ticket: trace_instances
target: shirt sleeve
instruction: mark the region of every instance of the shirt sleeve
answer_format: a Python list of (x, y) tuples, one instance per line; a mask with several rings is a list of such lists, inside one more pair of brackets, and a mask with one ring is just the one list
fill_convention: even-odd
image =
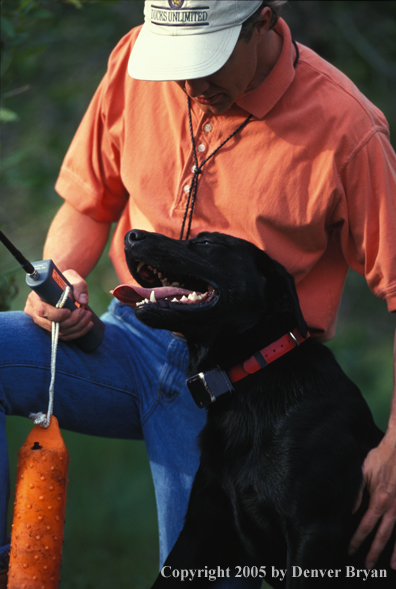
[(121, 157), (122, 153), (124, 96), (124, 87), (127, 82), (127, 65), (132, 45), (133, 31), (122, 39), (110, 56), (107, 72), (101, 82), (80, 124), (64, 159), (55, 187), (58, 194), (80, 211), (101, 222), (112, 222), (117, 221), (128, 200), (128, 195), (122, 179)]
[(385, 132), (374, 130), (369, 139), (364, 142), (341, 171), (340, 175), (344, 196), (336, 214), (341, 225), (341, 240), (345, 258), (350, 266), (365, 277), (370, 288), (376, 296), (386, 301), (389, 312), (396, 312), (396, 155)]

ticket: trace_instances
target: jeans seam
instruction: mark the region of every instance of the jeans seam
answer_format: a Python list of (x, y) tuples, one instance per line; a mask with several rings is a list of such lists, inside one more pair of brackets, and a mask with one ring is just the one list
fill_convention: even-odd
[[(68, 372), (57, 368), (56, 372), (57, 376), (61, 374), (70, 378), (86, 382), (112, 390), (126, 394), (131, 395), (137, 399), (140, 397), (135, 392), (130, 390), (131, 389), (117, 387), (113, 384), (104, 382)], [(47, 366), (40, 366), (36, 364), (1, 364), (0, 368), (14, 368), (18, 367), (27, 368), (31, 368), (45, 371), (49, 373), (51, 369)]]
[(159, 402), (157, 396), (153, 399), (153, 400), (150, 406), (146, 409), (144, 413), (142, 413), (142, 409), (141, 404), (139, 404), (140, 408), (140, 423), (141, 427), (143, 427), (145, 423), (146, 423), (160, 403)]

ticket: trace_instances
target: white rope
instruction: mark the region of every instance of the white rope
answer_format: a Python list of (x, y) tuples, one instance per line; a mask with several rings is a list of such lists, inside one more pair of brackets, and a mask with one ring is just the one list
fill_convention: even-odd
[[(49, 390), (49, 402), (47, 414), (40, 413), (30, 413), (29, 417), (33, 420), (35, 425), (39, 425), (45, 428), (48, 428), (50, 424), (50, 418), (53, 412), (54, 386), (55, 381), (57, 349), (59, 336), (59, 323), (53, 321), (52, 324), (51, 357), (51, 378)], [(55, 307), (60, 310), (64, 305), (68, 297), (71, 288), (67, 285)]]

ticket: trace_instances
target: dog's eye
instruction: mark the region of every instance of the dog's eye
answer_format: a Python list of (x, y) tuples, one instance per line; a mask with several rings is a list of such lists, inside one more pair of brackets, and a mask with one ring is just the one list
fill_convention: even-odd
[(218, 239), (217, 240), (215, 236), (208, 235), (208, 236), (203, 235), (199, 235), (194, 238), (190, 240), (190, 244), (192, 247), (196, 246), (200, 247), (201, 246), (210, 246), (213, 248), (219, 248), (225, 247), (225, 244)]
[(208, 239), (203, 238), (194, 242), (195, 244), (200, 246), (201, 245), (213, 245), (213, 242)]

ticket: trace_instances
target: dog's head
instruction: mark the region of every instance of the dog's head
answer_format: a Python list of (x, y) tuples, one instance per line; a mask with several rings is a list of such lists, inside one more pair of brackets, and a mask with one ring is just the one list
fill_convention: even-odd
[(133, 229), (125, 235), (125, 251), (128, 267), (132, 275), (141, 286), (121, 285), (112, 292), (120, 300), (135, 307), (137, 318), (147, 325), (182, 333), (189, 341), (204, 342), (206, 346), (218, 344), (226, 339), (247, 338), (253, 347), (261, 344), (265, 337), (266, 326), (277, 324), (281, 333), (299, 327), (302, 336), (306, 335), (307, 328), (301, 312), (293, 279), (283, 267), (251, 243), (225, 234), (204, 232), (194, 238), (185, 241), (175, 240), (159, 234)]

